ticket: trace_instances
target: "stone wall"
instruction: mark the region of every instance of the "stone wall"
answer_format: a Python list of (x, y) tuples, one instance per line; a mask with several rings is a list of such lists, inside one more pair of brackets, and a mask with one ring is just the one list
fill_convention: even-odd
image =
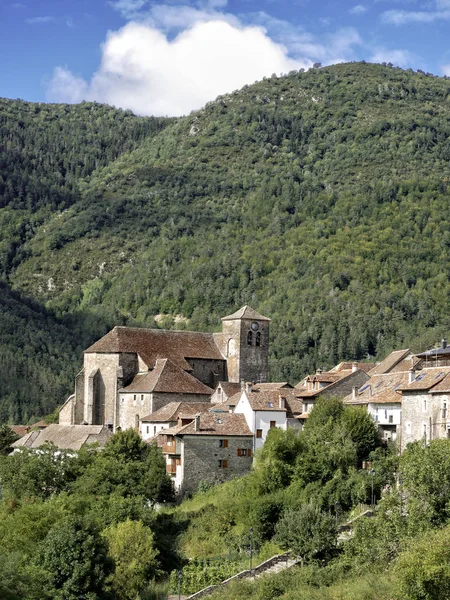
[(325, 388), (322, 395), (344, 397), (352, 393), (353, 387), (357, 387), (360, 388), (369, 380), (369, 376), (362, 370), (358, 369), (358, 370), (346, 377)]
[(449, 435), (447, 427), (448, 419), (443, 417), (442, 411), (443, 403), (447, 402), (447, 415), (449, 411), (450, 403), (448, 394), (430, 394), (426, 391), (409, 393), (404, 391), (402, 397), (401, 449), (402, 453), (408, 443), (420, 440), (429, 441), (435, 439), (445, 438)]
[(214, 389), (219, 381), (224, 381), (226, 378), (226, 364), (225, 360), (194, 359), (188, 358), (187, 360), (193, 369), (191, 374), (206, 385)]
[(191, 394), (169, 393), (154, 392), (152, 395), (151, 409), (146, 413), (141, 416), (146, 416), (151, 413), (155, 412), (164, 406), (172, 402), (209, 402), (209, 396), (202, 394)]
[(59, 419), (58, 423), (61, 425), (73, 425), (73, 417), (75, 401), (75, 395), (71, 395), (66, 401), (63, 405), (59, 411)]
[[(259, 328), (257, 332), (252, 331), (251, 326), (254, 320), (245, 319), (241, 319), (240, 346), (240, 364), (239, 381), (254, 382), (264, 382), (268, 381), (269, 375), (269, 364), (268, 360), (269, 342), (269, 321), (257, 321)], [(252, 342), (250, 346), (247, 339), (248, 332), (252, 332)], [(256, 346), (256, 334), (260, 333), (260, 345)]]
[(150, 414), (152, 402), (151, 400), (152, 394), (128, 393), (124, 394), (120, 393), (119, 406), (117, 425), (123, 430), (131, 428), (134, 429), (139, 429), (140, 419)]
[[(253, 436), (232, 437), (228, 436), (184, 435), (181, 454), (183, 474), (183, 482), (180, 490), (182, 494), (195, 491), (200, 482), (206, 482), (217, 483), (234, 477), (243, 475), (251, 469), (253, 456), (238, 456), (238, 449), (252, 450)], [(219, 447), (220, 439), (228, 439), (228, 448)], [(228, 468), (219, 468), (219, 460), (228, 460)]]

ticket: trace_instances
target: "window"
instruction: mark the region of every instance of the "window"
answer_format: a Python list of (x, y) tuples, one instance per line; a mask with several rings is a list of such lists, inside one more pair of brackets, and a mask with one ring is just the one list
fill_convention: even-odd
[(275, 428), (276, 426), (276, 421), (270, 421), (270, 428)]
[(123, 397), (125, 396), (121, 396), (121, 403), (124, 403), (125, 398)]
[(393, 415), (389, 415), (389, 423), (392, 424), (393, 422)]
[(247, 335), (247, 342), (248, 346), (251, 346), (253, 341), (253, 332), (251, 331), (249, 331)]
[(143, 404), (144, 400), (144, 396), (142, 393), (141, 398), (141, 404)]
[(228, 439), (220, 439), (219, 442), (219, 447), (224, 448), (228, 448)]
[(228, 468), (228, 461), (226, 460), (221, 459), (219, 460), (218, 461), (218, 467), (224, 469)]
[(442, 407), (442, 418), (443, 420), (447, 419), (447, 403), (445, 402), (443, 402)]
[(386, 420), (388, 415), (387, 414), (387, 410), (385, 410), (384, 413), (385, 413), (384, 417)]
[(146, 428), (146, 433), (149, 434), (150, 427), (148, 424)]
[(156, 435), (156, 426), (154, 426), (154, 435)]
[(237, 451), (237, 455), (241, 457), (251, 457), (252, 453), (251, 449), (245, 449), (247, 448), (242, 449), (238, 448)]
[(427, 399), (423, 399), (423, 404), (422, 408), (423, 412), (427, 412)]
[(256, 438), (262, 438), (262, 429), (257, 429), (256, 432)]
[(273, 408), (273, 402), (269, 402), (267, 403), (269, 408)]
[(256, 332), (256, 339), (255, 344), (256, 346), (260, 346), (261, 344), (261, 334), (258, 330), (258, 332)]

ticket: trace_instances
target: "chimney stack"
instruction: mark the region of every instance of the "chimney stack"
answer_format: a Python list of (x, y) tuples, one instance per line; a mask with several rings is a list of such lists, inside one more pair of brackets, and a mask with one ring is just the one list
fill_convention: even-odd
[(359, 389), (357, 386), (353, 386), (352, 389), (352, 399), (354, 400), (358, 397)]
[(279, 395), (279, 408), (282, 409), (286, 408), (286, 398), (281, 395)]
[(412, 368), (408, 370), (408, 384), (410, 384), (414, 382), (415, 378), (415, 372), (414, 368)]
[(442, 349), (446, 349), (447, 347), (447, 342), (446, 338), (443, 338), (442, 341)]
[(357, 363), (355, 362), (353, 362), (352, 365), (352, 373), (356, 372), (358, 369)]
[(243, 392), (245, 389), (245, 381), (243, 380), (241, 380), (240, 383), (241, 392)]
[(195, 416), (195, 430), (196, 432), (200, 430), (200, 413), (197, 413)]
[(252, 388), (252, 384), (249, 382), (248, 381), (245, 385), (245, 391), (248, 393), (250, 393)]

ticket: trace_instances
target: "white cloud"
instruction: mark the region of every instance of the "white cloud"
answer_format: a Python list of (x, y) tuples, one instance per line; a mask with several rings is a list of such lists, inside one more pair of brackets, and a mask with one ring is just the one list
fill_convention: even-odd
[(449, 76), (450, 76), (450, 64), (446, 64), (441, 66), (441, 69), (444, 75)]
[(147, 0), (114, 0), (109, 2), (112, 8), (121, 14), (122, 18), (129, 19), (134, 18), (138, 15), (140, 10), (147, 4)]
[(366, 6), (359, 4), (351, 8), (348, 12), (352, 15), (356, 15), (356, 16), (364, 14), (368, 10), (367, 6)]
[(88, 84), (80, 77), (75, 76), (66, 67), (56, 67), (54, 70), (53, 76), (47, 91), (48, 95), (53, 101), (61, 102), (78, 103), (88, 98), (89, 94)]
[(389, 10), (382, 13), (381, 18), (382, 22), (397, 25), (402, 25), (410, 23), (431, 23), (440, 20), (450, 20), (450, 0), (435, 0), (433, 4), (426, 5), (422, 6), (429, 9), (416, 11), (408, 10)]
[(55, 21), (55, 17), (51, 16), (40, 16), (31, 18), (25, 20), (26, 23), (31, 25), (36, 24), (43, 24), (53, 22)]
[(392, 62), (395, 66), (404, 67), (409, 67), (417, 61), (417, 57), (413, 54), (407, 50), (398, 49), (396, 50), (391, 50), (383, 48), (380, 48), (373, 53), (369, 60), (370, 62), (381, 63), (385, 62), (387, 63)]
[(130, 109), (139, 114), (152, 115), (178, 115), (187, 113), (219, 95), (233, 90), (264, 76), (310, 66), (310, 62), (290, 59), (285, 47), (272, 41), (261, 27), (237, 27), (223, 21), (199, 22), (171, 40), (155, 28), (142, 23), (129, 23), (118, 31), (109, 34), (104, 45), (101, 66), (88, 83), (61, 66), (56, 69), (48, 90), (48, 97), (50, 101), (73, 102), (90, 99)]

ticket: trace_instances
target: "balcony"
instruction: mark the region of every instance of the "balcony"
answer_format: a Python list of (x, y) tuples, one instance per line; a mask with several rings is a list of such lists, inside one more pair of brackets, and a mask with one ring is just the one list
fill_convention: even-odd
[(177, 451), (176, 444), (163, 444), (161, 448), (163, 454), (177, 454)]
[(167, 464), (166, 467), (166, 472), (169, 474), (176, 474), (176, 469), (177, 465), (173, 464)]

